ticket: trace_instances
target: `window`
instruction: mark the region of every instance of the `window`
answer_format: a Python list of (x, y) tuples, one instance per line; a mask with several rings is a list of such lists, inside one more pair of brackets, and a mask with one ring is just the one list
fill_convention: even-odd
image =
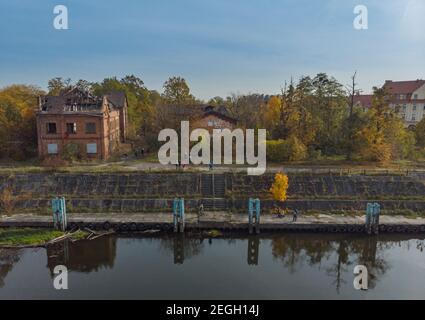
[(416, 111), (417, 110), (417, 106), (415, 104), (413, 107), (413, 111)]
[(69, 134), (76, 134), (77, 128), (76, 123), (67, 123), (66, 125), (68, 135)]
[(95, 134), (96, 132), (96, 124), (94, 123), (86, 123), (86, 134)]
[(208, 126), (211, 127), (215, 124), (214, 123), (213, 121), (208, 121)]
[(414, 115), (412, 115), (412, 121), (416, 121), (416, 116)]
[(46, 127), (47, 134), (56, 134), (57, 132), (57, 130), (56, 123), (48, 123), (47, 122)]
[(87, 154), (96, 154), (97, 152), (97, 144), (95, 143), (88, 143), (87, 146)]
[(48, 154), (57, 154), (58, 152), (58, 145), (56, 144), (48, 144), (47, 146), (48, 150)]
[(418, 98), (418, 94), (414, 94), (414, 98), (412, 99), (417, 100)]

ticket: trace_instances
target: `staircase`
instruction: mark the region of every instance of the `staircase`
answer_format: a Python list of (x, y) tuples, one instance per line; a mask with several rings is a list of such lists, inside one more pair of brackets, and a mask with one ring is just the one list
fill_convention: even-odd
[(225, 175), (221, 174), (217, 175), (214, 175), (214, 196), (220, 198), (224, 197), (225, 195)]
[(213, 189), (212, 174), (202, 174), (201, 177), (201, 193), (203, 197), (213, 197)]
[(227, 211), (227, 202), (224, 198), (225, 194), (225, 176), (222, 174), (201, 174), (201, 192), (203, 197), (202, 202), (204, 206), (204, 211)]

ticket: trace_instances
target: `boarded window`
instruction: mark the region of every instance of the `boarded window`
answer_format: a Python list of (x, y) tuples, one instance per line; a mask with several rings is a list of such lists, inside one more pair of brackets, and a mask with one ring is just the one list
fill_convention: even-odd
[(48, 144), (47, 146), (48, 150), (48, 154), (57, 154), (58, 152), (58, 145), (56, 144)]
[(97, 152), (97, 144), (95, 143), (88, 143), (87, 146), (87, 154), (96, 154)]
[(47, 129), (46, 127), (47, 134), (56, 134), (57, 132), (57, 130), (56, 123), (47, 123), (46, 125)]
[(66, 126), (68, 135), (69, 134), (76, 134), (77, 128), (77, 127), (76, 123), (67, 123)]
[(90, 123), (86, 123), (86, 134), (95, 134), (96, 132), (96, 124), (91, 122)]

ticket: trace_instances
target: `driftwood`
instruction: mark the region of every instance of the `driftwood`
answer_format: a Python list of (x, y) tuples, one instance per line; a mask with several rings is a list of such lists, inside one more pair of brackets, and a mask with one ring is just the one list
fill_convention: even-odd
[(103, 236), (108, 235), (115, 233), (115, 231), (99, 232), (97, 232), (86, 227), (84, 230), (90, 233), (87, 237), (86, 239), (91, 240), (93, 240)]
[(90, 237), (89, 241), (90, 240), (93, 240), (103, 236), (108, 235), (115, 233), (115, 231), (110, 231), (102, 233), (101, 233), (94, 235), (96, 236)]

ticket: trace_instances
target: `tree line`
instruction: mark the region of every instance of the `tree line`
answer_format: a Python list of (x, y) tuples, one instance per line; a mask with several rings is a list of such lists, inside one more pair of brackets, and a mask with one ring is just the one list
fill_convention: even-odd
[(231, 116), (237, 119), (239, 128), (267, 128), (267, 151), (269, 160), (278, 162), (289, 161), (316, 160), (326, 157), (339, 156), (348, 160), (384, 162), (402, 159), (418, 159), (424, 156), (425, 142), (425, 119), (418, 124), (415, 130), (406, 129), (402, 120), (389, 105), (387, 92), (382, 88), (375, 87), (372, 105), (366, 110), (353, 104), (353, 97), (358, 91), (355, 85), (355, 75), (352, 87), (347, 88), (332, 77), (322, 72), (313, 77), (303, 76), (297, 82), (293, 81), (285, 85), (281, 92), (273, 95), (255, 94), (232, 94), (226, 97), (215, 97), (206, 102), (196, 98), (191, 92), (188, 84), (183, 77), (171, 77), (164, 83), (162, 93), (147, 88), (142, 80), (134, 75), (106, 78), (99, 82), (91, 82), (84, 80), (72, 81), (71, 79), (55, 78), (48, 81), (48, 93), (33, 85), (11, 85), (0, 89), (0, 158), (10, 158), (18, 160), (24, 160), (35, 156), (37, 143), (35, 115), (38, 104), (38, 96), (44, 94), (57, 95), (63, 90), (74, 87), (89, 91), (95, 95), (100, 96), (113, 90), (120, 90), (126, 93), (128, 101), (129, 129), (129, 138), (134, 144), (153, 151), (158, 147), (157, 135), (162, 128), (177, 128), (180, 120), (178, 114), (171, 112), (168, 106), (172, 105), (176, 108), (186, 108), (205, 103), (216, 106), (226, 106)]

